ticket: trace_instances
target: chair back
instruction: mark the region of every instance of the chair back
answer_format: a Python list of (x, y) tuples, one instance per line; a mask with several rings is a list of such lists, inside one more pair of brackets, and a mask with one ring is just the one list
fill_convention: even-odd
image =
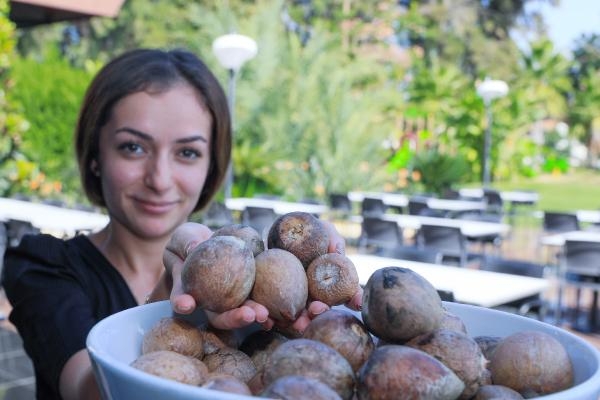
[(247, 225), (253, 228), (258, 232), (264, 237), (265, 231), (269, 229), (277, 217), (277, 215), (272, 208), (262, 207), (257, 207), (247, 206), (242, 213), (241, 220), (242, 224)]
[(40, 233), (40, 229), (34, 226), (31, 222), (22, 220), (10, 219), (5, 222), (8, 242), (8, 246), (17, 246), (20, 242), (23, 236), (30, 234), (36, 234)]
[(428, 215), (431, 210), (428, 205), (427, 198), (415, 197), (411, 197), (408, 201), (407, 209), (409, 215)]
[(547, 233), (557, 233), (580, 230), (580, 226), (578, 218), (575, 213), (561, 212), (545, 211), (543, 217), (543, 230)]
[(583, 276), (596, 277), (600, 277), (600, 242), (596, 242), (572, 240), (566, 240), (565, 243), (562, 255), (566, 274), (575, 274)]
[(329, 201), (330, 209), (337, 212), (341, 213), (348, 214), (352, 211), (352, 205), (350, 200), (347, 194), (337, 193), (332, 193), (328, 195)]
[(467, 261), (467, 238), (464, 236), (459, 227), (434, 225), (422, 224), (417, 233), (417, 245), (421, 248), (429, 248), (437, 250), (443, 254), (443, 259), (452, 258), (457, 259), (460, 266), (465, 266)]
[(486, 211), (499, 214), (502, 214), (504, 210), (504, 203), (499, 191), (491, 189), (484, 189), (483, 194), (484, 201), (486, 202)]
[(377, 198), (365, 197), (362, 202), (361, 213), (362, 217), (380, 217), (386, 212), (387, 208), (385, 204), (382, 199)]
[(363, 217), (363, 220), (361, 224), (361, 233), (358, 239), (358, 248), (360, 252), (366, 252), (370, 248), (374, 251), (394, 248), (403, 244), (402, 230), (395, 221), (384, 220), (376, 217)]
[(210, 228), (215, 229), (227, 225), (234, 223), (234, 219), (232, 214), (230, 210), (222, 203), (214, 201), (209, 206), (203, 213), (201, 219), (202, 223), (203, 223)]
[(487, 256), (482, 259), (480, 269), (482, 270), (529, 277), (542, 278), (545, 272), (545, 267), (542, 265), (537, 263), (524, 260), (511, 259), (495, 256)]

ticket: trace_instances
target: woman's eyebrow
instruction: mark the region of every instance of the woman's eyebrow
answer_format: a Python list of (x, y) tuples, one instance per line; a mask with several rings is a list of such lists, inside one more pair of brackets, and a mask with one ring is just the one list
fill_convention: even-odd
[[(132, 134), (141, 138), (145, 140), (152, 141), (154, 140), (152, 136), (146, 133), (140, 131), (136, 129), (128, 127), (122, 127), (115, 130), (115, 133), (126, 132)], [(202, 135), (194, 135), (187, 137), (181, 138), (176, 140), (176, 143), (188, 143), (196, 141), (201, 141), (205, 143), (208, 143), (207, 139)]]

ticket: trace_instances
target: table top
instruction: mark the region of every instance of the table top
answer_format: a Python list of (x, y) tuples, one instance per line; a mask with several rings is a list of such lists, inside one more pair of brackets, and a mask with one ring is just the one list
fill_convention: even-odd
[(577, 210), (576, 213), (577, 217), (580, 222), (591, 223), (600, 223), (600, 210)]
[(28, 221), (45, 233), (59, 233), (63, 235), (71, 236), (82, 230), (96, 230), (105, 226), (109, 220), (108, 216), (104, 214), (80, 210), (40, 203), (7, 198), (0, 198), (0, 220), (4, 220), (15, 219), (24, 221)]
[[(449, 211), (466, 211), (485, 210), (485, 203), (480, 201), (448, 199), (432, 198), (427, 199), (427, 204), (429, 208), (433, 209)], [(389, 206), (406, 207), (410, 199), (410, 196), (401, 193), (371, 192), (353, 191), (348, 193), (348, 198), (354, 202), (362, 202), (365, 197), (377, 198), (382, 200), (384, 204)]]
[(297, 202), (290, 202), (281, 200), (257, 198), (230, 198), (225, 200), (225, 206), (231, 210), (242, 211), (247, 207), (257, 207), (272, 208), (276, 214), (283, 215), (292, 212), (297, 211), (320, 215), (328, 211), (328, 206), (321, 204), (317, 204)]
[[(501, 191), (500, 195), (503, 200), (514, 203), (537, 203), (539, 200), (539, 195), (537, 192), (522, 190), (516, 190), (512, 191)], [(483, 198), (483, 188), (463, 188), (458, 191), (461, 196), (476, 198)]]
[(545, 246), (555, 246), (559, 247), (564, 245), (566, 240), (586, 241), (593, 242), (600, 242), (600, 232), (596, 231), (570, 231), (568, 232), (545, 235), (540, 238), (540, 243)]
[(457, 302), (466, 303), (486, 307), (493, 307), (541, 293), (550, 287), (548, 280), (541, 278), (534, 278), (486, 271), (435, 264), (431, 264), (362, 254), (352, 254), (348, 256), (354, 264), (357, 270), (361, 284), (365, 284), (373, 272), (379, 269), (390, 266), (397, 266), (409, 268), (422, 276), (438, 290), (447, 290), (452, 291)]
[(396, 222), (403, 228), (418, 229), (422, 224), (444, 226), (459, 227), (464, 235), (470, 237), (483, 237), (493, 235), (506, 235), (510, 230), (510, 225), (501, 223), (481, 221), (465, 219), (443, 218), (416, 215), (396, 214), (384, 214), (383, 219), (391, 220)]

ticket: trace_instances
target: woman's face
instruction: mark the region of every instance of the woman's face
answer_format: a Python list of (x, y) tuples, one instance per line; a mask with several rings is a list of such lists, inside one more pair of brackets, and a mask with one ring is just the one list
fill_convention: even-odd
[(112, 220), (141, 238), (158, 238), (170, 235), (175, 227), (187, 220), (197, 203), (206, 179), (210, 162), (211, 135), (212, 119), (202, 100), (190, 85), (178, 84), (165, 91), (157, 93), (140, 92), (129, 95), (115, 104), (111, 118), (100, 132), (100, 148), (98, 164), (93, 163), (91, 168), (99, 170), (106, 205)]

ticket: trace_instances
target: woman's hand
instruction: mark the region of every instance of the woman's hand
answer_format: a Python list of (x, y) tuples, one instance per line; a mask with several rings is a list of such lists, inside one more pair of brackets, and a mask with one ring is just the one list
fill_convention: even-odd
[[(193, 296), (184, 293), (181, 280), (181, 275), (184, 261), (190, 252), (199, 244), (212, 236), (212, 231), (204, 225), (190, 222), (184, 224), (177, 228), (167, 246), (163, 258), (165, 269), (165, 283), (170, 291), (170, 301), (175, 312), (182, 314), (191, 314), (197, 306)], [(243, 327), (255, 322), (259, 323), (266, 329), (270, 329), (275, 325), (275, 321), (269, 318), (267, 308), (252, 300), (246, 300), (240, 307), (221, 313), (207, 312), (209, 319), (214, 327), (221, 329), (233, 329)], [(298, 319), (291, 324), (292, 330), (302, 333), (313, 318), (329, 309), (327, 305), (318, 301), (312, 301), (301, 314)], [(345, 241), (330, 222), (323, 221), (328, 231), (330, 240), (328, 248), (329, 252), (345, 253)], [(362, 289), (358, 285), (356, 295), (345, 305), (356, 310), (360, 310), (362, 303)]]
[[(191, 314), (196, 308), (197, 304), (191, 295), (184, 293), (181, 278), (184, 260), (197, 245), (211, 237), (213, 232), (205, 225), (189, 222), (178, 227), (166, 247), (163, 257), (163, 261), (166, 270), (165, 275), (170, 291), (170, 300), (174, 311), (181, 314)], [(233, 329), (243, 327), (255, 322), (261, 323), (265, 329), (270, 329), (273, 325), (273, 321), (268, 318), (268, 312), (265, 307), (251, 300), (247, 300), (239, 307), (220, 314), (207, 311), (207, 315), (213, 326), (220, 329)]]

